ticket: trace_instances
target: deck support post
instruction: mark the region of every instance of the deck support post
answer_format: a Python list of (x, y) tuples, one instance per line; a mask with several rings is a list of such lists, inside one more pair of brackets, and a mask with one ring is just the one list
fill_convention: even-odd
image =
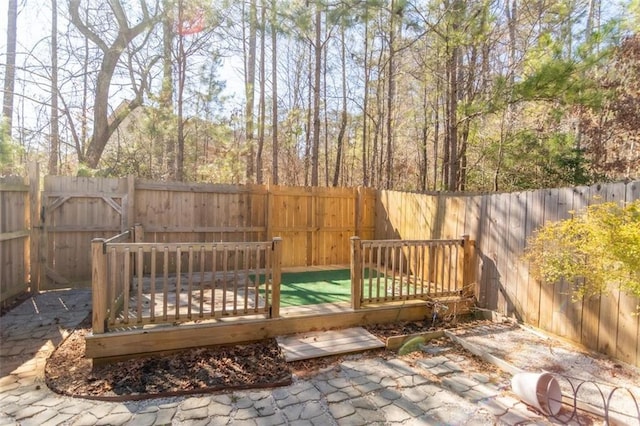
[(356, 310), (360, 309), (361, 305), (362, 285), (362, 245), (360, 237), (356, 236), (350, 237), (351, 247), (351, 263), (350, 267), (351, 283), (351, 304), (353, 309)]
[(272, 241), (272, 248), (273, 252), (272, 259), (272, 288), (270, 318), (279, 318), (280, 306), (281, 269), (282, 265), (282, 237), (275, 237)]
[(107, 306), (107, 256), (104, 250), (105, 239), (98, 238), (92, 240), (91, 246), (92, 248), (92, 330), (94, 334), (100, 334), (105, 332), (105, 326)]

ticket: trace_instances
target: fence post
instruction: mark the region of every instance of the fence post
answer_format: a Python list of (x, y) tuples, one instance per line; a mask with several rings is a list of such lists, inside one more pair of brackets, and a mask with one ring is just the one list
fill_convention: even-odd
[(31, 291), (40, 292), (41, 283), (40, 282), (40, 234), (41, 230), (40, 217), (41, 208), (40, 189), (40, 179), (39, 164), (36, 162), (30, 162), (28, 167), (29, 195), (29, 202), (30, 248), (29, 271)]
[(272, 263), (272, 293), (271, 302), (272, 304), (270, 314), (270, 318), (278, 318), (280, 309), (280, 297), (281, 275), (282, 253), (282, 238), (276, 236), (272, 241), (272, 248), (273, 252)]
[(473, 270), (474, 266), (473, 262), (474, 252), (474, 242), (470, 240), (469, 235), (462, 235), (463, 259), (460, 263), (462, 270), (462, 296), (465, 297), (474, 294), (474, 290), (470, 288), (473, 281)]
[(121, 225), (121, 232), (127, 230), (125, 229), (130, 229), (134, 226), (135, 222), (135, 176), (130, 174), (127, 178), (127, 199), (126, 206), (123, 206)]
[(107, 306), (107, 256), (104, 250), (104, 239), (98, 238), (92, 240), (92, 329), (94, 334), (100, 334), (105, 332), (105, 325)]
[(355, 207), (355, 235), (361, 238), (362, 234), (362, 198), (363, 200), (362, 193), (362, 188), (360, 186), (354, 189)]
[(362, 282), (362, 245), (360, 237), (356, 236), (350, 237), (351, 243), (351, 301), (352, 309), (357, 310), (361, 308)]

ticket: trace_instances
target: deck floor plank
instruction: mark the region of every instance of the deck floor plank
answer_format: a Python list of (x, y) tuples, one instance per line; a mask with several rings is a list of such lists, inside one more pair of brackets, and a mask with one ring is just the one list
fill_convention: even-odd
[(384, 347), (386, 345), (373, 335), (361, 327), (348, 328), (350, 329), (311, 332), (279, 337), (277, 339), (279, 346), (283, 351), (287, 362), (362, 351)]

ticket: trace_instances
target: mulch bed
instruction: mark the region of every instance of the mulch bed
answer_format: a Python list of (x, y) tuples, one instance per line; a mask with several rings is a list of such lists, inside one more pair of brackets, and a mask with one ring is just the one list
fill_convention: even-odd
[[(62, 342), (47, 361), (45, 369), (46, 383), (54, 392), (70, 396), (104, 400), (131, 400), (240, 389), (274, 387), (291, 384), (293, 375), (306, 378), (320, 370), (340, 362), (345, 356), (338, 356), (287, 363), (274, 338), (254, 343), (223, 347), (192, 349), (166, 355), (146, 356), (94, 367), (91, 359), (85, 358), (85, 337), (90, 331), (90, 316)], [(431, 321), (418, 321), (366, 327), (369, 331), (383, 340), (390, 336), (435, 330)], [(368, 352), (366, 356), (394, 356), (392, 352), (383, 349)]]
[(225, 390), (280, 386), (291, 384), (291, 372), (275, 340), (271, 339), (249, 344), (215, 348), (197, 348), (168, 355), (158, 355), (136, 358), (93, 367), (92, 360), (84, 357), (85, 336), (90, 330), (82, 328), (74, 331), (55, 351), (47, 361), (45, 369), (46, 382), (50, 389), (57, 393), (70, 396), (107, 400), (129, 400), (192, 394)]

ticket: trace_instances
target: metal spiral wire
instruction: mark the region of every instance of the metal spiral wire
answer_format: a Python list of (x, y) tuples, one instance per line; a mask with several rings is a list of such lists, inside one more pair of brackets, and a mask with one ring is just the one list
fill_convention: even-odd
[[(555, 415), (550, 416), (556, 420), (566, 423), (573, 421), (583, 425), (579, 412), (587, 413), (593, 415), (603, 418), (606, 425), (622, 424), (627, 425), (640, 425), (640, 405), (638, 399), (631, 389), (625, 387), (588, 380), (555, 373), (551, 373), (560, 384), (567, 382), (570, 386), (572, 395), (566, 395), (563, 388), (563, 401), (560, 401), (564, 407), (570, 406), (570, 414), (565, 409)], [(624, 394), (628, 395), (628, 408), (630, 408), (630, 412), (621, 412), (619, 407), (612, 407), (613, 397), (617, 394)], [(595, 405), (591, 402), (584, 401), (579, 399), (579, 394), (582, 388), (592, 387), (596, 390), (589, 394), (602, 402), (602, 406)]]

